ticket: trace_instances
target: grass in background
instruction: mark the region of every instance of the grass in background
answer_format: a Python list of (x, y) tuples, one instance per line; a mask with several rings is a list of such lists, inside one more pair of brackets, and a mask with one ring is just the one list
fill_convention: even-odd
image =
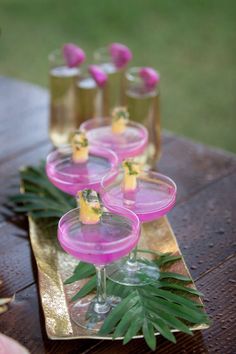
[(236, 48), (235, 43), (236, 23), (234, 15), (236, 8), (236, 0), (183, 0), (179, 1), (167, 0), (128, 0), (124, 1), (110, 0), (9, 0), (0, 0), (0, 22), (2, 34), (0, 40), (0, 62), (2, 74), (47, 86), (47, 56), (50, 51), (60, 46), (65, 42), (75, 42), (85, 49), (90, 61), (94, 49), (114, 41), (126, 43), (133, 50), (134, 56), (133, 65), (152, 65), (161, 72), (162, 124), (165, 128), (200, 141), (236, 152), (236, 108), (235, 104), (236, 82)]

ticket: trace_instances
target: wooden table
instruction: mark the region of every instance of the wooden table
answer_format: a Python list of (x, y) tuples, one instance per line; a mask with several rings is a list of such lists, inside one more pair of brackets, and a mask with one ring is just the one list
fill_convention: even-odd
[[(217, 353), (221, 354), (236, 353), (235, 318), (235, 280), (236, 212), (236, 156), (227, 152), (211, 148), (171, 134), (164, 131), (163, 138), (163, 152), (159, 167), (162, 172), (175, 179), (178, 187), (178, 198), (176, 206), (169, 217), (188, 266), (199, 290), (205, 294), (206, 309), (213, 321), (211, 328), (201, 332), (196, 332), (193, 337), (179, 333), (177, 337), (177, 344), (173, 345), (163, 338), (158, 338), (158, 353)], [(11, 215), (7, 221), (4, 216), (7, 212), (3, 204), (9, 194), (17, 191), (19, 180), (17, 171), (20, 166), (28, 164), (37, 164), (40, 159), (44, 158), (51, 148), (47, 133), (48, 107), (48, 94), (46, 90), (27, 83), (0, 77), (0, 170), (0, 206), (1, 210), (0, 221), (0, 277), (4, 282), (0, 296), (16, 294), (15, 300), (8, 311), (0, 316), (0, 331), (16, 339), (28, 348), (31, 353), (113, 353), (133, 353), (138, 354), (151, 352), (145, 344), (144, 340), (134, 340), (124, 347), (119, 340), (115, 342), (94, 340), (53, 341), (48, 339), (45, 332), (44, 319), (37, 288), (37, 271), (29, 241), (26, 217)]]

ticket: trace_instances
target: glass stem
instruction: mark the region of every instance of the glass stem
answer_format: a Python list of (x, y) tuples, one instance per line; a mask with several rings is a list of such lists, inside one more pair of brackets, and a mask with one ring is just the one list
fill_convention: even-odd
[(126, 269), (130, 272), (134, 272), (132, 273), (136, 272), (140, 269), (140, 265), (138, 261), (137, 260), (137, 253), (138, 247), (136, 246), (129, 255), (129, 257), (126, 264)]
[(96, 272), (97, 286), (97, 290), (96, 301), (94, 307), (95, 312), (100, 313), (106, 313), (110, 310), (110, 306), (107, 302), (106, 287), (106, 271), (104, 266), (96, 266)]
[(129, 257), (127, 261), (126, 266), (127, 271), (133, 273), (139, 270), (139, 265), (137, 261), (137, 247), (135, 247), (131, 253), (130, 252)]
[(136, 246), (129, 255), (129, 259), (128, 262), (131, 263), (136, 263), (137, 257), (137, 246)]

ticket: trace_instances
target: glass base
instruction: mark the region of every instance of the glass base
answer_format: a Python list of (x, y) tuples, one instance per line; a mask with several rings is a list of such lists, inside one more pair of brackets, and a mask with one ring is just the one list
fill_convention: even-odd
[(88, 295), (78, 301), (70, 308), (70, 312), (72, 320), (79, 326), (91, 331), (98, 332), (100, 329), (105, 319), (113, 308), (122, 300), (118, 297), (112, 296), (107, 297), (107, 302), (103, 305), (98, 304), (95, 295)]
[(129, 262), (129, 258), (125, 257), (118, 261), (119, 262), (112, 263), (106, 266), (107, 277), (111, 280), (117, 283), (128, 286), (141, 286), (149, 284), (154, 282), (158, 280), (160, 276), (160, 272), (159, 267), (155, 265), (155, 264), (143, 259), (137, 259), (135, 263)]

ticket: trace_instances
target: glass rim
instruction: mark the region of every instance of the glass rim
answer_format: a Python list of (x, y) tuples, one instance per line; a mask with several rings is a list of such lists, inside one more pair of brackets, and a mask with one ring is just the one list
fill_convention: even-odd
[[(131, 91), (135, 89), (142, 89), (144, 90), (143, 94), (148, 96), (151, 95), (158, 93), (160, 91), (159, 86), (159, 82), (158, 82), (152, 87), (148, 87), (150, 86), (146, 85), (145, 80), (141, 77), (140, 72), (144, 67), (145, 66), (134, 66), (129, 68), (128, 68), (125, 73), (125, 77), (127, 85), (126, 91)], [(152, 68), (157, 72), (156, 69)]]
[[(125, 150), (130, 149), (129, 157), (133, 157), (137, 155), (132, 152), (137, 149), (143, 151), (143, 149), (147, 146), (148, 140), (148, 132), (147, 128), (143, 125), (135, 121), (130, 120), (127, 125), (128, 126), (138, 129), (141, 133), (138, 142), (133, 142), (125, 145), (125, 149), (124, 147), (118, 154), (115, 150), (115, 152), (118, 156)], [(89, 132), (95, 128), (96, 128), (104, 126), (110, 126), (111, 124), (111, 119), (108, 117), (97, 117), (95, 118), (89, 119), (85, 121), (81, 124), (80, 128), (89, 134)], [(103, 141), (103, 146), (107, 147), (106, 148), (111, 150), (110, 143), (104, 143)], [(93, 144), (97, 146), (101, 143), (100, 141), (94, 142), (94, 139), (92, 144)], [(100, 125), (95, 123), (100, 123), (98, 122), (105, 123), (105, 124)], [(88, 127), (92, 124), (92, 128)], [(122, 158), (123, 160), (123, 155)]]
[[(118, 207), (116, 206), (111, 208), (106, 208), (108, 209), (103, 211), (106, 213), (112, 214), (115, 216), (119, 215), (123, 218), (127, 219), (131, 222), (132, 230), (131, 234), (125, 238), (126, 242), (128, 239), (139, 238), (141, 230), (141, 223), (137, 215), (131, 210), (125, 207)], [(77, 211), (79, 217), (79, 213), (80, 207), (75, 208), (70, 210), (61, 217), (58, 223), (58, 239), (60, 240), (61, 239), (61, 235), (63, 235), (63, 226), (66, 222), (66, 218)], [(101, 242), (98, 244), (102, 245), (112, 247), (124, 242), (124, 238), (122, 238), (117, 241), (105, 242)], [(89, 247), (96, 248), (97, 243), (95, 242), (84, 242), (80, 240), (80, 241), (76, 242), (79, 247), (80, 245)], [(63, 244), (70, 248), (74, 250), (76, 249), (76, 245), (75, 247), (71, 247), (71, 245), (66, 244), (63, 239)], [(91, 225), (93, 226), (97, 224), (83, 224), (86, 225)], [(78, 220), (78, 224), (82, 224), (82, 222)], [(94, 254), (95, 254), (99, 252), (94, 252)]]
[[(109, 161), (111, 165), (110, 172), (114, 169), (116, 169), (119, 163), (119, 161), (118, 157), (116, 153), (110, 149), (102, 147), (97, 147), (89, 146), (89, 154), (94, 155), (98, 157), (103, 157)], [(57, 176), (52, 178), (54, 178), (59, 182), (66, 185), (70, 185), (73, 183), (78, 183), (84, 184), (84, 181), (82, 180), (80, 175), (72, 175), (68, 173), (56, 170), (57, 171), (55, 171)], [(72, 147), (69, 145), (64, 145), (49, 153), (46, 159), (46, 167), (50, 165), (51, 164), (50, 159), (52, 159), (56, 155), (61, 153), (67, 155), (67, 154), (71, 156), (72, 151)], [(92, 177), (97, 176), (97, 179), (88, 183), (92, 184), (97, 183), (100, 179), (101, 177), (96, 173), (92, 173), (94, 174), (83, 174), (83, 178), (87, 178), (91, 179)], [(53, 166), (54, 168), (55, 169), (55, 166)]]
[(125, 74), (126, 78), (130, 81), (137, 81), (137, 78), (139, 78), (141, 82), (142, 81), (141, 76), (140, 78), (139, 73), (142, 68), (142, 66), (133, 66), (135, 67), (131, 67), (127, 69)]
[[(150, 174), (154, 175), (160, 179), (158, 180), (163, 180), (164, 185), (167, 180), (170, 183), (166, 185), (174, 189), (173, 194), (173, 195), (170, 199), (167, 204), (165, 204), (164, 208), (155, 208), (149, 211), (137, 211), (137, 215), (142, 214), (142, 215), (146, 215), (157, 212), (163, 209), (168, 209), (168, 207), (174, 203), (175, 203), (177, 192), (177, 186), (175, 182), (169, 177), (165, 175), (153, 170), (143, 169), (140, 174), (140, 177)], [(110, 171), (105, 175), (103, 177), (101, 181), (100, 194), (103, 201), (103, 196), (105, 193), (109, 193), (108, 189), (112, 187), (112, 185), (114, 185), (116, 180), (124, 174), (124, 172), (122, 168), (120, 168), (114, 171)], [(146, 206), (149, 205), (157, 205), (157, 203), (152, 202), (150, 203), (144, 203), (142, 204)], [(107, 186), (106, 183), (110, 183)], [(107, 207), (108, 209), (108, 205), (104, 205)]]

